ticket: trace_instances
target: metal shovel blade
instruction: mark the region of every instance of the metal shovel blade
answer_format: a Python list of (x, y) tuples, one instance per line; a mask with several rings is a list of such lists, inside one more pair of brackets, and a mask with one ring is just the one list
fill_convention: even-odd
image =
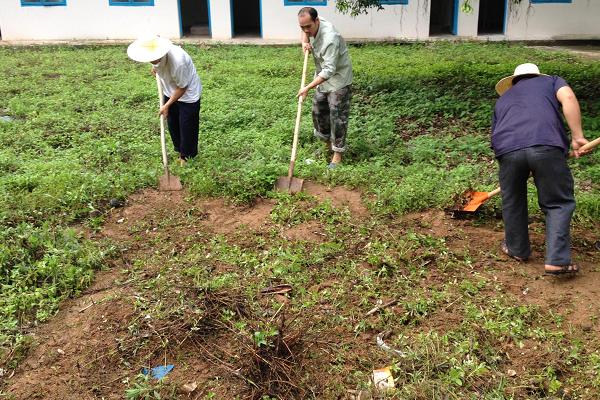
[(179, 177), (169, 174), (163, 174), (159, 179), (159, 190), (164, 191), (180, 191), (183, 187), (179, 178)]
[(287, 192), (292, 194), (301, 192), (302, 190), (304, 180), (299, 178), (293, 178), (295, 177), (290, 178), (286, 176), (283, 176), (278, 178), (275, 184), (275, 190), (278, 191)]
[(468, 212), (474, 212), (483, 204), (489, 200), (490, 196), (489, 192), (472, 192), (469, 197), (469, 201), (467, 203), (462, 209), (461, 211)]

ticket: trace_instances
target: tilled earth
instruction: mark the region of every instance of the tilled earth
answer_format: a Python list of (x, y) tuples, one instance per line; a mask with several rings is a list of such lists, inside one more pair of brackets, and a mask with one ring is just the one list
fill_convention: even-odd
[[(600, 286), (600, 253), (592, 246), (598, 238), (598, 231), (574, 229), (574, 259), (582, 271), (576, 278), (560, 279), (543, 275), (543, 223), (535, 220), (531, 225), (534, 253), (531, 261), (524, 264), (507, 259), (497, 248), (503, 236), (500, 220), (457, 220), (438, 210), (410, 214), (399, 218), (378, 220), (376, 229), (366, 229), (374, 223), (358, 192), (308, 183), (305, 189), (307, 205), (298, 201), (298, 214), (323, 201), (346, 218), (343, 222), (327, 222), (327, 212), (292, 224), (276, 223), (272, 215), (278, 200), (260, 199), (251, 206), (234, 206), (221, 199), (193, 199), (185, 192), (160, 192), (148, 189), (131, 197), (124, 208), (112, 209), (99, 232), (83, 231), (88, 238), (118, 245), (120, 255), (96, 275), (95, 283), (79, 297), (65, 301), (56, 317), (32, 331), (33, 345), (17, 369), (3, 377), (6, 399), (121, 399), (143, 366), (175, 364), (162, 393), (168, 398), (259, 398), (264, 394), (286, 398), (350, 398), (360, 392), (356, 379), (367, 379), (372, 369), (390, 364), (392, 357), (375, 345), (378, 333), (377, 311), (365, 316), (377, 304), (392, 303), (380, 311), (393, 320), (395, 314), (406, 314), (406, 306), (384, 287), (374, 290), (380, 301), (334, 268), (330, 274), (325, 267), (355, 257), (357, 275), (370, 273), (375, 268), (393, 270), (389, 261), (371, 263), (358, 256), (384, 236), (391, 240), (409, 235), (443, 244), (460, 267), (436, 270), (437, 257), (416, 252), (423, 274), (414, 291), (423, 291), (465, 278), (478, 277), (492, 283), (479, 293), (492, 298), (496, 290), (510, 297), (515, 305), (536, 305), (543, 313), (560, 315), (565, 331), (575, 335), (579, 341), (593, 343), (600, 332), (598, 293)], [(194, 286), (189, 267), (208, 270), (209, 276), (224, 276), (237, 270), (236, 263), (220, 259), (212, 263), (211, 252), (201, 250), (225, 241), (231, 253), (240, 248), (259, 254), (297, 243), (309, 252), (317, 252), (338, 235), (347, 235), (351, 231), (363, 236), (352, 245), (355, 249), (323, 256), (323, 264), (302, 266), (313, 273), (286, 286), (285, 274), (264, 280), (264, 271), (256, 271), (257, 282), (248, 274), (245, 282), (211, 290)], [(285, 384), (260, 385), (265, 376), (264, 354), (238, 336), (228, 319), (221, 318), (225, 309), (233, 320), (258, 325), (267, 321), (279, 327), (281, 346), (288, 346), (291, 354), (278, 352), (268, 365), (277, 367)], [(434, 331), (443, 332), (460, 324), (463, 318), (460, 295), (411, 322), (384, 325), (408, 336)], [(511, 380), (534, 370), (542, 370), (552, 356), (543, 352), (536, 342), (525, 340), (519, 347), (508, 341), (495, 350), (507, 357), (501, 364)], [(540, 395), (525, 384), (520, 386), (517, 380), (512, 391), (516, 398)], [(582, 398), (594, 398), (593, 388), (571, 388)], [(288, 308), (294, 297), (302, 299), (302, 306)], [(390, 272), (408, 276), (409, 267)], [(248, 292), (271, 283), (271, 290)], [(491, 376), (486, 377), (481, 385), (489, 389)], [(331, 323), (340, 314), (347, 323)], [(197, 318), (191, 315), (199, 309), (205, 314)], [(359, 378), (352, 378), (355, 371), (361, 371)]]

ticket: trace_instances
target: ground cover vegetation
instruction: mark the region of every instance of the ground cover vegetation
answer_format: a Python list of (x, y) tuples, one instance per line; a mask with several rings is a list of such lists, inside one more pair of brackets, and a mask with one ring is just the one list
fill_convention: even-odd
[[(230, 203), (251, 206), (260, 198), (270, 198), (268, 224), (258, 232), (244, 229), (223, 233), (194, 229), (206, 219), (201, 208), (165, 209), (158, 217), (127, 226), (127, 236), (95, 240), (93, 235), (111, 221), (111, 199), (125, 201), (133, 192), (155, 185), (160, 169), (156, 89), (147, 67), (128, 61), (123, 46), (0, 48), (0, 115), (10, 117), (0, 123), (0, 378), (16, 368), (33, 348), (32, 329), (55, 314), (62, 300), (79, 295), (93, 281), (94, 271), (119, 265), (119, 279), (131, 289), (105, 301), (129, 306), (114, 336), (118, 347), (89, 367), (107, 367), (111, 360), (122, 366), (113, 387), (94, 386), (98, 396), (118, 389), (130, 398), (176, 397), (177, 386), (136, 377), (137, 367), (159, 362), (166, 353), (191, 366), (185, 355), (192, 351), (214, 362), (235, 384), (209, 375), (203, 397), (338, 398), (349, 389), (368, 389), (369, 373), (375, 366), (392, 365), (399, 390), (386, 395), (395, 398), (596, 398), (600, 384), (600, 355), (594, 334), (573, 325), (553, 306), (522, 302), (493, 269), (498, 261), (490, 248), (457, 249), (429, 231), (430, 223), (414, 221), (403, 225), (398, 222), (405, 214), (447, 209), (465, 189), (491, 190), (497, 186), (496, 167), (488, 141), (495, 82), (524, 61), (536, 62), (543, 72), (561, 75), (570, 83), (581, 101), (587, 138), (600, 136), (600, 68), (599, 63), (560, 53), (548, 53), (518, 45), (437, 43), (402, 45), (352, 45), (355, 78), (348, 153), (341, 168), (326, 172), (327, 153), (312, 137), (309, 102), (305, 103), (297, 175), (328, 186), (344, 185), (362, 191), (369, 218), (357, 218), (349, 211), (308, 195), (292, 197), (271, 192), (276, 177), (286, 174), (302, 57), (297, 47), (185, 46), (195, 61), (204, 85), (199, 156), (184, 167), (175, 167), (192, 199), (226, 197)], [(585, 248), (597, 232), (600, 218), (600, 152), (570, 163), (576, 180), (578, 247)], [(321, 232), (321, 240), (285, 240), (280, 232), (313, 223)], [(495, 198), (472, 223), (498, 230), (499, 201)], [(258, 294), (279, 283), (295, 289), (277, 298)], [(379, 334), (400, 353), (387, 353), (372, 345), (372, 336)], [(530, 187), (530, 209), (539, 234), (540, 213)], [(396, 302), (365, 319), (378, 300)], [(214, 347), (224, 337), (229, 346)]]

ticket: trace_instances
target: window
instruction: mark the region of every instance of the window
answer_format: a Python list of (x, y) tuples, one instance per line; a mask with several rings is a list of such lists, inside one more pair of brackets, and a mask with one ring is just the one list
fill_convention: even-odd
[(530, 1), (532, 4), (541, 3), (572, 3), (572, 0), (530, 0)]
[(284, 0), (284, 6), (326, 6), (327, 4), (327, 0)]
[(154, 6), (154, 0), (109, 0), (109, 5), (112, 6)]
[(21, 0), (21, 6), (65, 6), (66, 4), (66, 0)]
[(380, 0), (380, 4), (383, 5), (404, 5), (408, 4), (408, 0)]

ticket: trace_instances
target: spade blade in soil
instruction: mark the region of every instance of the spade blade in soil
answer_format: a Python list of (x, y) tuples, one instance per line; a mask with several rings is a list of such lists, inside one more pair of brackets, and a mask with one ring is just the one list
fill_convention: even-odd
[(275, 184), (275, 190), (280, 191), (287, 192), (292, 194), (301, 192), (302, 190), (304, 180), (299, 178), (288, 178), (287, 176), (279, 177)]
[(169, 174), (163, 174), (159, 179), (159, 190), (164, 191), (179, 191), (183, 188), (179, 177)]
[(483, 204), (489, 200), (490, 196), (488, 192), (472, 192), (469, 197), (469, 202), (459, 211), (470, 212), (474, 212)]
[(461, 213), (465, 214), (472, 213), (476, 212), (480, 206), (487, 202), (490, 198), (500, 193), (501, 189), (499, 187), (489, 192), (480, 192), (468, 190), (460, 196), (460, 200), (458, 204), (454, 207), (453, 212)]

